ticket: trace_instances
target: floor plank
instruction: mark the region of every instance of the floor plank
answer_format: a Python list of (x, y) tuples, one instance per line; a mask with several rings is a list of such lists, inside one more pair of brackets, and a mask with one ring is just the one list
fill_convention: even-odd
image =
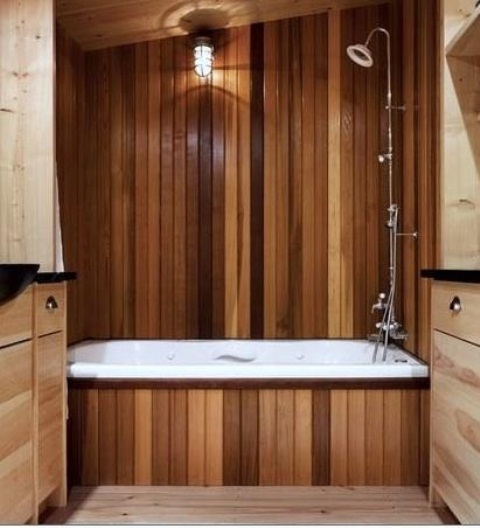
[(430, 525), (455, 524), (455, 519), (447, 512), (429, 508), (426, 489), (418, 487), (209, 487), (147, 487), (103, 486), (99, 487), (77, 487), (72, 489), (67, 507), (56, 511), (46, 519), (45, 524), (272, 524), (349, 524)]

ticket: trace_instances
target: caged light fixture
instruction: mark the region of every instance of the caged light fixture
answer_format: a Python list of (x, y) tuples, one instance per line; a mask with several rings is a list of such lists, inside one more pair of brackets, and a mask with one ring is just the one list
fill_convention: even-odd
[(194, 70), (197, 76), (204, 78), (209, 76), (213, 70), (214, 52), (214, 47), (211, 38), (204, 36), (195, 37), (193, 50), (194, 54)]

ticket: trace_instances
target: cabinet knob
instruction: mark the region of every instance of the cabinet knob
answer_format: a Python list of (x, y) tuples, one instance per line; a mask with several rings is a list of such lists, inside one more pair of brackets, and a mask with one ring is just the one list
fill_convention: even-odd
[(56, 297), (50, 296), (47, 300), (45, 306), (46, 309), (50, 311), (54, 310), (58, 308), (58, 304), (55, 298)]
[(462, 305), (459, 297), (457, 296), (455, 296), (452, 300), (450, 304), (449, 308), (452, 312), (457, 314), (461, 312), (462, 310)]

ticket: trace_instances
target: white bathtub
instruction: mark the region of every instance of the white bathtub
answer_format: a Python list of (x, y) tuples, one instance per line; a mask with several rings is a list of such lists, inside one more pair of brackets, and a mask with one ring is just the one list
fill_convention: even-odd
[(331, 340), (210, 340), (206, 341), (154, 340), (116, 340), (112, 341), (88, 341), (68, 347), (68, 374), (70, 378), (117, 379), (313, 379), (360, 379), (415, 378), (428, 377), (428, 366), (418, 361), (412, 356), (393, 346), (388, 349), (386, 362), (382, 362), (383, 348), (379, 349), (377, 360), (373, 362), (374, 344), (363, 341)]

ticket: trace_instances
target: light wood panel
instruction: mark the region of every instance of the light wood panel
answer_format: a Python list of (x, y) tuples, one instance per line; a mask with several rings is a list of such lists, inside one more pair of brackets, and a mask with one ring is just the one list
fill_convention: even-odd
[(33, 437), (33, 358), (32, 341), (27, 342), (0, 349), (0, 417), (2, 425), (0, 429), (0, 500), (0, 518), (2, 523), (22, 524), (26, 522), (33, 517), (35, 509), (34, 502)]
[(37, 339), (35, 354), (38, 389), (37, 401), (38, 409), (38, 426), (37, 453), (38, 467), (37, 471), (38, 487), (38, 499), (39, 503), (43, 501), (54, 491), (64, 485), (64, 474), (66, 470), (64, 461), (65, 451), (64, 431), (66, 418), (64, 412), (65, 395), (64, 391), (65, 361), (65, 335), (61, 332)]
[(42, 271), (54, 270), (55, 260), (54, 227), (54, 23), (53, 0), (34, 0), (26, 3), (15, 0), (4, 0), (0, 7), (0, 47), (1, 51), (0, 94), (0, 203), (0, 261), (9, 263), (24, 262), (40, 263)]
[[(457, 41), (457, 37), (463, 34), (463, 29), (478, 16), (478, 9), (473, 15), (474, 3), (464, 1), (446, 2), (444, 6), (444, 49), (441, 56), (443, 71), (442, 79), (443, 95), (442, 107), (443, 117), (443, 161), (440, 193), (441, 201), (441, 229), (440, 234), (442, 267), (457, 269), (478, 269), (480, 262), (479, 230), (480, 226), (478, 209), (480, 161), (478, 115), (478, 81), (480, 77), (480, 53), (474, 52), (463, 55), (462, 39)], [(473, 23), (470, 29), (478, 41), (478, 24)]]
[(32, 324), (33, 314), (33, 288), (29, 287), (24, 293), (16, 298), (0, 307), (0, 347), (32, 338), (33, 334)]
[(401, 487), (305, 488), (297, 489), (287, 486), (261, 489), (244, 487), (222, 488), (135, 488), (129, 487), (73, 488), (68, 509), (57, 511), (46, 520), (46, 524), (108, 524), (118, 522), (119, 517), (132, 524), (194, 524), (198, 523), (213, 524), (315, 524), (413, 525), (455, 524), (455, 519), (445, 510), (435, 510), (429, 507), (423, 487)]
[[(391, 485), (411, 485), (424, 483), (420, 470), (423, 455), (419, 443), (419, 414), (422, 390), (309, 390), (293, 389), (166, 389), (71, 389), (69, 431), (70, 485), (149, 485), (230, 486)], [(142, 444), (142, 456), (135, 456)]]
[(435, 330), (434, 335), (434, 373), (432, 391), (432, 489), (439, 493), (462, 523), (477, 523), (480, 519), (480, 510), (478, 499), (480, 492), (480, 415), (478, 409), (478, 402), (480, 386), (480, 369), (479, 356), (480, 348)]
[(207, 0), (199, 4), (193, 1), (181, 2), (177, 0), (164, 1), (160, 4), (153, 0), (143, 0), (140, 4), (131, 0), (89, 0), (85, 2), (77, 0), (57, 0), (57, 18), (70, 35), (85, 49), (97, 49), (186, 34), (201, 29), (217, 29), (227, 27), (244, 26), (256, 23), (302, 16), (323, 12), (333, 8), (339, 9), (378, 4), (383, 2), (378, 0), (295, 0), (259, 0), (238, 2), (230, 0)]

